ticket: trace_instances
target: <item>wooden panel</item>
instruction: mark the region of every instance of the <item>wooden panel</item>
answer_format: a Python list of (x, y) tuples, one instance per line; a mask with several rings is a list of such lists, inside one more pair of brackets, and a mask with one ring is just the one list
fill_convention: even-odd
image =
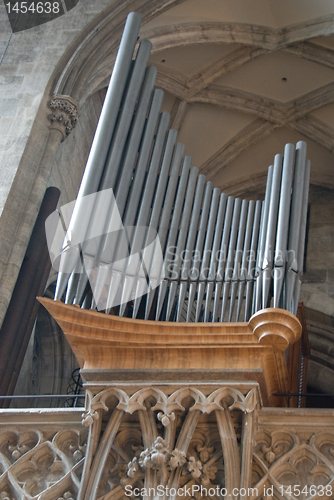
[(89, 311), (41, 297), (40, 301), (52, 315), (63, 330), (82, 368), (86, 370), (189, 370), (189, 381), (193, 370), (220, 370), (226, 373), (247, 370), (247, 379), (251, 381), (251, 372), (254, 371), (254, 380), (258, 380), (259, 372), (263, 372), (266, 388), (263, 399), (273, 406), (285, 405), (285, 398), (273, 396), (274, 392), (287, 392), (289, 385), (288, 373), (283, 350), (301, 337), (301, 326), (296, 317), (287, 311), (279, 309), (266, 309), (255, 314), (248, 323), (183, 323), (136, 320)]

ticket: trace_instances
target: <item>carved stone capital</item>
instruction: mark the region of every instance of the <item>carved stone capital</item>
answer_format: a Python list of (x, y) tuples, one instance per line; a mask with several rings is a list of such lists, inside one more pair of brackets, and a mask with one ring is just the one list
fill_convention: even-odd
[(56, 95), (48, 102), (48, 106), (53, 112), (47, 116), (51, 124), (48, 129), (55, 129), (60, 131), (63, 136), (63, 141), (70, 134), (75, 127), (77, 123), (78, 117), (78, 103), (69, 96)]

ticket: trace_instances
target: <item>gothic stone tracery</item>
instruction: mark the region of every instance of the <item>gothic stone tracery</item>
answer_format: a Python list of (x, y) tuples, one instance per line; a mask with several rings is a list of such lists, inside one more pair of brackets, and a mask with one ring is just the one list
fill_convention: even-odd
[[(237, 384), (215, 386), (157, 387), (109, 387), (98, 391), (88, 390), (88, 407), (82, 416), (83, 426), (78, 410), (67, 411), (66, 415), (72, 414), (71, 419), (64, 419), (64, 412), (58, 410), (39, 412), (39, 420), (28, 412), (11, 413), (13, 423), (9, 424), (8, 415), (2, 414), (0, 425), (0, 499), (5, 500), (115, 500), (128, 498), (135, 487), (140, 498), (150, 488), (160, 489), (166, 499), (175, 497), (173, 487), (176, 491), (176, 498), (200, 498), (218, 498), (217, 493), (222, 491), (226, 498), (261, 498), (271, 496), (275, 498), (332, 499), (334, 495), (334, 433), (333, 412), (321, 410), (301, 410), (261, 409), (256, 386), (246, 389)], [(295, 484), (305, 493), (293, 495)], [(234, 488), (244, 488), (239, 496)], [(292, 496), (288, 492), (292, 484)]]

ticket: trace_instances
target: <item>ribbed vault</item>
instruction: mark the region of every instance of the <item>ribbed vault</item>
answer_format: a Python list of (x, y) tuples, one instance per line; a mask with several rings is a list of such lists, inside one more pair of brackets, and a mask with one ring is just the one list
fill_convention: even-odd
[[(135, 0), (130, 2), (114, 2), (84, 30), (75, 47), (71, 47), (61, 63), (62, 69), (54, 81), (54, 93), (70, 95), (81, 104), (90, 96), (107, 85), (115, 58), (125, 16), (131, 9), (140, 12), (143, 18), (140, 39), (147, 38), (153, 43), (151, 60), (158, 70), (157, 85), (165, 91), (165, 109), (171, 113), (171, 124), (180, 131), (180, 139), (185, 142), (187, 154), (192, 156), (196, 165), (220, 187), (239, 185), (255, 175), (259, 179), (264, 179), (264, 172), (278, 150), (271, 150), (269, 142), (283, 146), (281, 129), (286, 129), (309, 143), (309, 156), (313, 165), (311, 180), (313, 184), (334, 187), (332, 172), (334, 140), (334, 121), (331, 115), (334, 99), (334, 6), (325, 1), (315, 10), (313, 2), (286, 2), (278, 7), (273, 0), (255, 0), (251, 9), (243, 2), (207, 0), (205, 6), (197, 0), (182, 0), (156, 1)], [(248, 169), (244, 170), (244, 157), (256, 142), (264, 148), (266, 161), (260, 170), (248, 156)], [(202, 131), (210, 128), (210, 121), (217, 132), (205, 144), (201, 141)], [(198, 124), (196, 128), (187, 126), (196, 117)], [(216, 109), (220, 110), (219, 123), (215, 122)], [(231, 127), (228, 135), (223, 125), (225, 121)], [(226, 170), (233, 170), (233, 176), (221, 174)], [(196, 146), (201, 143), (201, 154), (197, 154)], [(268, 136), (274, 137), (271, 141), (265, 141)]]

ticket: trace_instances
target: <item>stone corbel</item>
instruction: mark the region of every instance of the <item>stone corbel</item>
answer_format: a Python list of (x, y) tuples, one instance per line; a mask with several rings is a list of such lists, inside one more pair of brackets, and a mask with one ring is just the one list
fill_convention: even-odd
[(78, 103), (69, 96), (59, 95), (55, 95), (48, 103), (48, 107), (51, 109), (52, 113), (48, 115), (48, 118), (51, 123), (49, 127), (50, 130), (55, 129), (61, 132), (64, 141), (75, 127), (77, 123), (78, 117)]

